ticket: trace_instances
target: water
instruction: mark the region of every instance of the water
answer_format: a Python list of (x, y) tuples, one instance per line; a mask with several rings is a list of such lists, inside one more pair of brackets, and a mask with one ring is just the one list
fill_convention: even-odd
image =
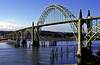
[[(77, 42), (75, 41), (59, 41), (57, 42), (57, 46), (52, 46), (48, 47), (50, 46), (45, 47), (47, 46), (44, 47), (40, 46), (39, 48), (36, 47), (32, 48), (34, 47), (29, 47), (29, 44), (32, 42), (29, 40), (27, 40), (27, 49), (26, 47), (22, 48), (24, 47), (15, 48), (14, 45), (9, 44), (6, 42), (0, 42), (0, 65), (56, 65), (71, 64), (77, 64), (78, 60), (77, 62), (77, 57), (75, 56), (77, 53)], [(92, 47), (93, 51), (93, 54), (96, 55), (95, 53), (98, 51), (98, 46), (100, 46), (100, 41), (95, 41), (92, 45), (93, 49)], [(52, 48), (56, 48), (54, 49), (58, 48), (58, 51), (57, 56), (56, 54), (54, 58), (50, 58), (51, 50)], [(40, 41), (42, 42), (46, 42), (48, 46), (48, 44), (50, 42), (47, 41)], [(61, 48), (62, 46), (62, 50), (61, 52)]]

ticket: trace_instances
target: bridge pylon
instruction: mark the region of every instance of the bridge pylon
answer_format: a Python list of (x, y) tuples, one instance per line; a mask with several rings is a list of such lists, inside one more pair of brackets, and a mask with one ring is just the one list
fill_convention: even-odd
[[(82, 15), (82, 11), (80, 10), (78, 22), (78, 47), (77, 56), (84, 56), (82, 57), (88, 56), (92, 54), (91, 49), (91, 40), (87, 45), (87, 47), (85, 47), (83, 46), (83, 42), (82, 41), (84, 40), (89, 40), (91, 38), (89, 36), (91, 36), (91, 34), (88, 34), (90, 35), (86, 38), (88, 39), (84, 39), (84, 36), (82, 36), (82, 26), (85, 22), (87, 26), (87, 33), (91, 31), (91, 21), (89, 19), (85, 20), (83, 20)], [(90, 15), (90, 11), (88, 9), (88, 14), (86, 18), (90, 18), (91, 16)], [(85, 53), (87, 54), (84, 54)]]
[(32, 41), (32, 46), (34, 46), (34, 22), (32, 22), (32, 32), (31, 36), (32, 38), (31, 37)]
[[(87, 33), (90, 32), (92, 27), (91, 26), (91, 21), (89, 20), (86, 21), (87, 27)], [(91, 40), (87, 45), (87, 49), (90, 49), (91, 51)], [(91, 18), (89, 9), (88, 12), (87, 18)], [(91, 39), (89, 38), (91, 37), (87, 37), (87, 40)], [(88, 35), (91, 36), (91, 33)]]
[(78, 29), (79, 27), (78, 34), (78, 49), (77, 54), (78, 56), (82, 56), (82, 13), (81, 8), (79, 14), (79, 18)]
[[(34, 26), (34, 22), (32, 22), (32, 35), (31, 33), (32, 41), (32, 46), (34, 46), (38, 47), (39, 45), (39, 27), (35, 28)], [(36, 28), (36, 32), (35, 30)], [(38, 23), (37, 24), (38, 26)]]
[(21, 43), (23, 43), (23, 28), (21, 31)]

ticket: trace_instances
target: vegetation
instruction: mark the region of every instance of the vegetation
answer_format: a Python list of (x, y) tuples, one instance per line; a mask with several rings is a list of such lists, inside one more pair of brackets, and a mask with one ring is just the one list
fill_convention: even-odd
[(13, 32), (11, 31), (0, 31), (0, 36), (2, 36), (8, 33)]
[(73, 37), (74, 36), (72, 32), (67, 33), (63, 32), (58, 32), (46, 31), (41, 31), (40, 35), (42, 36), (46, 36), (55, 37)]
[[(71, 32), (67, 33), (63, 32), (59, 32), (47, 31), (41, 31), (40, 34), (40, 36), (44, 37), (42, 36), (53, 37), (74, 37), (73, 33)], [(31, 39), (29, 38), (31, 38), (31, 34), (29, 30), (25, 30), (23, 34), (25, 38)], [(0, 31), (0, 36), (2, 36), (8, 33), (13, 32), (11, 31)]]

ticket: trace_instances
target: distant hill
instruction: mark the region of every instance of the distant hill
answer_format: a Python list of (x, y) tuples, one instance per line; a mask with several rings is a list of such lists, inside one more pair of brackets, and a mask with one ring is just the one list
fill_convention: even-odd
[[(63, 32), (59, 32), (47, 31), (42, 30), (40, 33), (41, 36), (45, 36), (58, 37), (73, 37), (74, 36), (72, 32), (65, 32), (67, 33)], [(0, 36), (2, 36), (8, 33), (13, 32), (11, 31), (0, 31)], [(31, 35), (30, 34), (30, 36), (31, 36)]]
[(58, 37), (73, 37), (74, 36), (72, 32), (65, 32), (67, 33), (63, 32), (58, 32), (48, 31), (44, 31), (42, 30), (40, 34), (41, 36), (45, 36)]
[(0, 36), (4, 36), (3, 35), (11, 32), (13, 31), (0, 31)]

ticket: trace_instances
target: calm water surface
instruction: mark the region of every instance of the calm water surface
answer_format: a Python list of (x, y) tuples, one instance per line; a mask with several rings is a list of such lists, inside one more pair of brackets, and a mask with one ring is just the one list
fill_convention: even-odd
[[(38, 48), (34, 47), (33, 49), (33, 47), (29, 47), (29, 44), (32, 42), (29, 40), (27, 40), (27, 49), (26, 47), (22, 48), (24, 47), (15, 48), (15, 46), (7, 43), (8, 42), (0, 42), (0, 65), (56, 65), (71, 64), (77, 64), (78, 60), (77, 62), (77, 57), (75, 56), (77, 53), (77, 42), (75, 41), (59, 41), (57, 42), (57, 46), (50, 46), (49, 48), (48, 43), (50, 42), (46, 41), (40, 41), (43, 42), (47, 43), (47, 46), (43, 47), (41, 46)], [(93, 54), (96, 55), (95, 53), (98, 51), (98, 46), (100, 46), (100, 41), (95, 41), (92, 45)], [(50, 58), (51, 49), (54, 48), (56, 49), (57, 47), (58, 49), (57, 55), (54, 56), (54, 58)], [(62, 46), (62, 50), (61, 52), (61, 48)]]

